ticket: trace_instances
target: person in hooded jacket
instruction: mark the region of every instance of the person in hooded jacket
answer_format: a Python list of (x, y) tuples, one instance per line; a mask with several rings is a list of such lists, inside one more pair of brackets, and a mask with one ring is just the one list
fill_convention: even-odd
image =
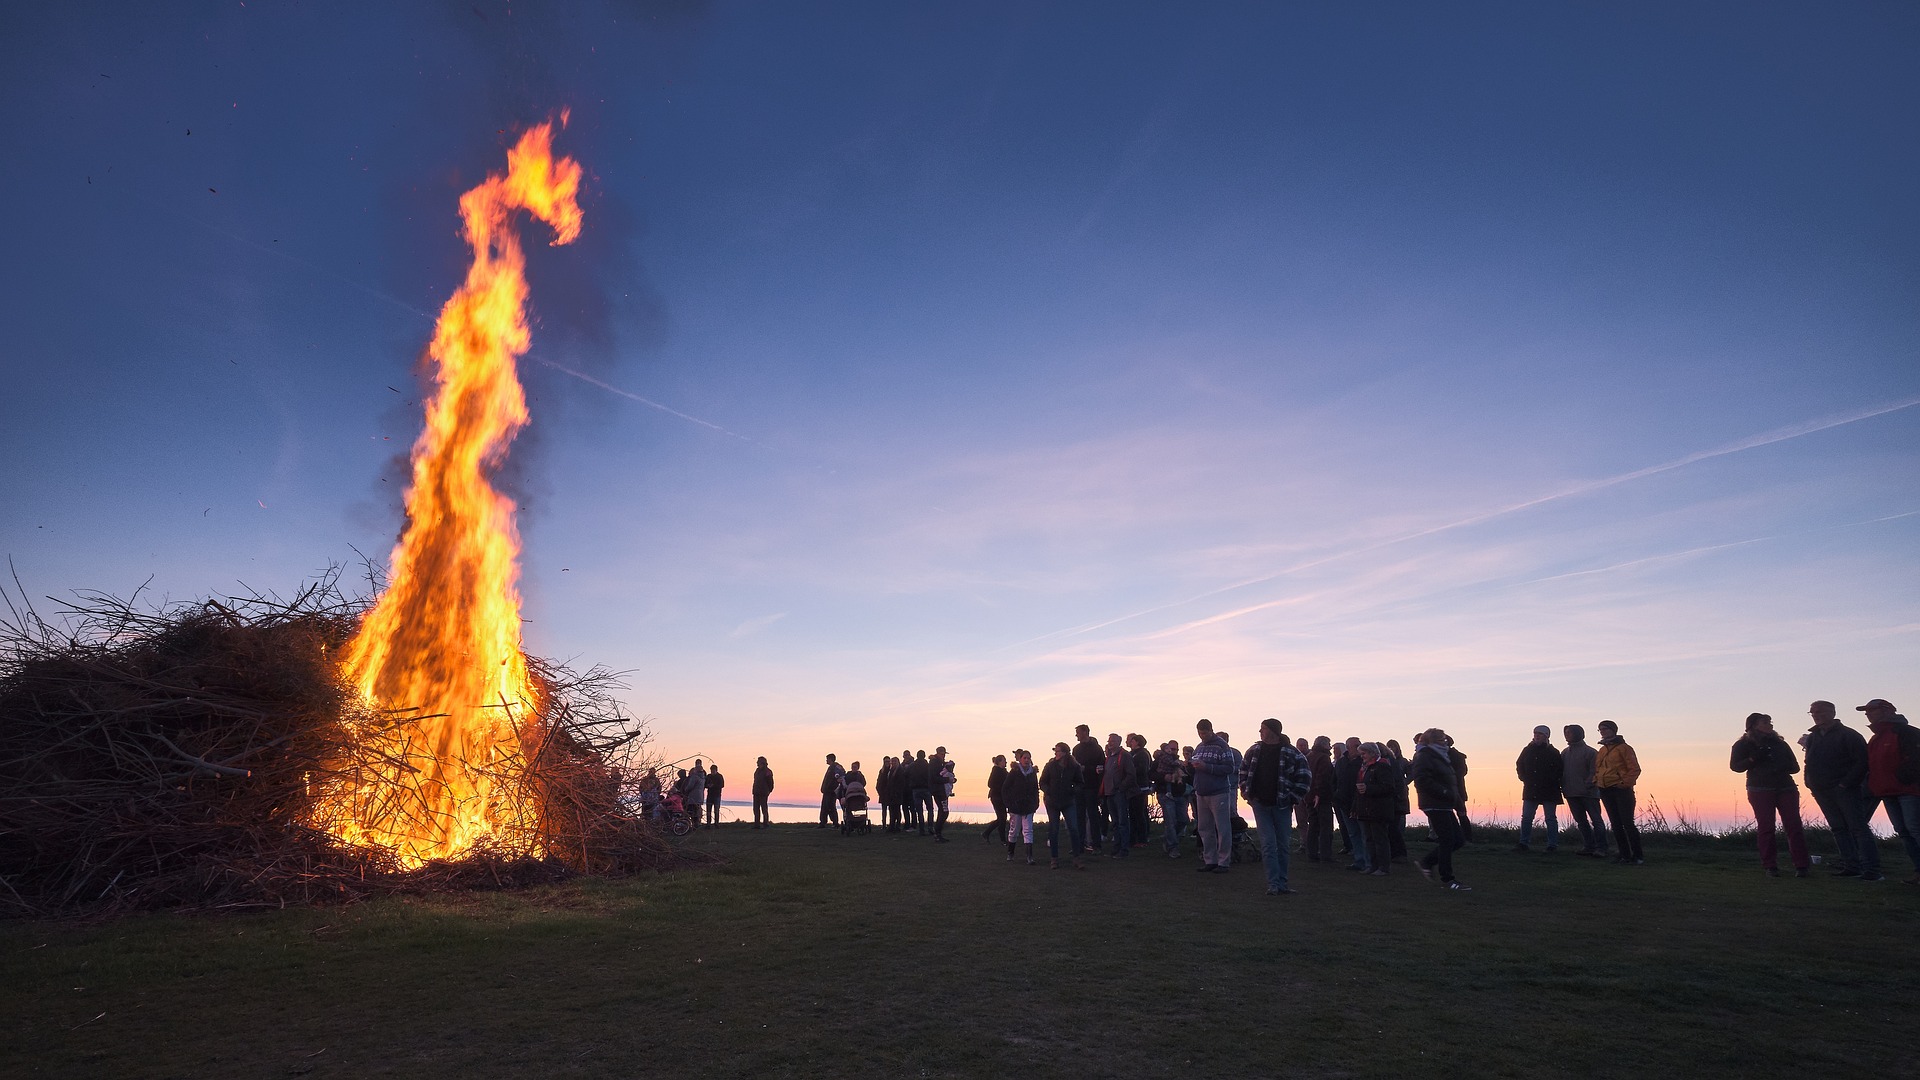
[(1017, 843), (1024, 842), (1026, 865), (1035, 865), (1033, 850), (1034, 820), (1040, 801), (1038, 771), (1033, 765), (1030, 753), (1022, 748), (1014, 751), (1014, 764), (1006, 773), (1002, 791), (1008, 816), (1005, 831), (1008, 862), (1013, 860)]
[(769, 827), (771, 823), (768, 802), (774, 786), (774, 778), (765, 756), (757, 757), (752, 786), (753, 818), (753, 829), (760, 829)]
[(1792, 777), (1800, 770), (1791, 746), (1776, 733), (1770, 715), (1755, 712), (1746, 717), (1744, 735), (1732, 745), (1729, 768), (1746, 776), (1746, 792), (1757, 822), (1757, 844), (1765, 874), (1778, 877), (1775, 820), (1776, 813), (1787, 836), (1790, 855), (1797, 877), (1808, 877), (1810, 861), (1799, 813), (1799, 790)]
[(1004, 782), (1008, 773), (1007, 760), (1004, 755), (995, 755), (987, 780), (988, 797), (995, 814), (995, 821), (987, 826), (983, 832), (983, 839), (990, 841), (997, 832), (1007, 840), (1008, 814), (1004, 796)]
[(1074, 868), (1085, 869), (1080, 857), (1085, 850), (1084, 835), (1079, 822), (1080, 800), (1083, 784), (1080, 767), (1065, 741), (1055, 744), (1054, 754), (1040, 773), (1039, 784), (1049, 816), (1048, 841), (1051, 868), (1059, 868), (1060, 838), (1063, 828), (1068, 838)]
[(1535, 809), (1544, 811), (1546, 826), (1545, 852), (1552, 853), (1557, 849), (1559, 829), (1557, 807), (1563, 801), (1561, 792), (1563, 769), (1562, 754), (1550, 742), (1551, 729), (1541, 724), (1534, 728), (1532, 741), (1521, 750), (1516, 762), (1516, 774), (1522, 785), (1522, 815), (1516, 851), (1529, 852)]
[(1640, 836), (1635, 819), (1636, 805), (1635, 787), (1642, 771), (1633, 749), (1618, 732), (1618, 726), (1613, 720), (1602, 720), (1597, 727), (1601, 743), (1596, 750), (1594, 782), (1599, 788), (1603, 804), (1612, 827), (1617, 854), (1615, 863), (1638, 865), (1645, 863)]
[(1595, 782), (1596, 750), (1584, 742), (1585, 734), (1584, 726), (1565, 725), (1562, 732), (1567, 746), (1562, 752), (1562, 789), (1571, 819), (1581, 832), (1583, 845), (1579, 855), (1590, 857), (1605, 857), (1608, 853), (1608, 831), (1603, 815), (1599, 790)]
[(1871, 811), (1865, 790), (1868, 768), (1868, 747), (1865, 737), (1839, 720), (1834, 703), (1822, 700), (1812, 702), (1808, 711), (1814, 726), (1803, 736), (1804, 760), (1803, 781), (1827, 820), (1839, 857), (1833, 872), (1835, 876), (1854, 876), (1870, 882), (1882, 880), (1879, 846), (1869, 824)]
[(1857, 709), (1867, 715), (1872, 736), (1868, 744), (1868, 790), (1885, 805), (1889, 820), (1902, 841), (1915, 870), (1914, 875), (1903, 880), (1905, 884), (1920, 885), (1920, 734), (1887, 700), (1875, 698)]
[(1412, 782), (1420, 809), (1426, 816), (1436, 845), (1416, 864), (1424, 876), (1432, 880), (1437, 869), (1440, 882), (1452, 891), (1470, 891), (1470, 887), (1456, 880), (1453, 873), (1452, 853), (1463, 846), (1458, 808), (1463, 802), (1452, 756), (1449, 752), (1445, 734), (1440, 728), (1428, 729), (1414, 754), (1412, 762)]

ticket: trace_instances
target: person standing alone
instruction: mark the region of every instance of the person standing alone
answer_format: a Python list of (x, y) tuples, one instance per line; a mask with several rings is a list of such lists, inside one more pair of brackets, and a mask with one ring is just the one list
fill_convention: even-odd
[(752, 793), (754, 829), (768, 828), (771, 824), (768, 801), (774, 785), (774, 778), (765, 756), (756, 758), (756, 768), (753, 775)]

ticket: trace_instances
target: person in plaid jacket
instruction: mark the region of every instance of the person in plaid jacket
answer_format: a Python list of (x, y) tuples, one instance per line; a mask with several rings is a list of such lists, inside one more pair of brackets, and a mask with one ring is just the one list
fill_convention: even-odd
[(1259, 741), (1252, 744), (1244, 755), (1239, 774), (1239, 789), (1251, 808), (1262, 845), (1269, 895), (1292, 894), (1288, 879), (1293, 804), (1307, 797), (1313, 776), (1305, 757), (1285, 738), (1280, 720), (1270, 717), (1261, 724)]

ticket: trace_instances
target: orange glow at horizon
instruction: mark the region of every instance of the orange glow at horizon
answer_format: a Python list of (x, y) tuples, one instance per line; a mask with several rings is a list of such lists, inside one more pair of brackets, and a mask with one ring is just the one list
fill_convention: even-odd
[(552, 124), (527, 130), (508, 152), (508, 167), (462, 195), (459, 205), (473, 258), (464, 283), (442, 309), (430, 348), (436, 390), (425, 406), (425, 427), (412, 449), (412, 482), (406, 496), (407, 526), (391, 555), (389, 585), (345, 650), (342, 670), (369, 702), (407, 719), (375, 735), (383, 764), (321, 809), (322, 826), (349, 843), (389, 847), (405, 865), (458, 856), (489, 835), (524, 834), (539, 823), (529, 800), (497, 779), (516, 772), (536, 737), (540, 695), (522, 649), (515, 503), (492, 487), (489, 476), (530, 416), (514, 365), (529, 348), (523, 251), (511, 218), (522, 209), (554, 228), (556, 245), (574, 241), (581, 227), (578, 162), (551, 156)]

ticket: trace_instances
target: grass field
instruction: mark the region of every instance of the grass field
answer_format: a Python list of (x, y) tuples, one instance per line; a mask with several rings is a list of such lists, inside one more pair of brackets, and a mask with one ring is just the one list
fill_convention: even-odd
[[(1653, 840), (1642, 868), (1512, 851), (1493, 829), (1458, 855), (1458, 872), (1476, 891), (1449, 895), (1403, 866), (1383, 880), (1295, 861), (1296, 896), (1266, 897), (1257, 866), (1205, 877), (1149, 848), (1080, 872), (1014, 864), (966, 828), (948, 845), (881, 833), (850, 839), (804, 826), (724, 827), (685, 842), (725, 856), (721, 866), (624, 880), (235, 916), (159, 915), (105, 923), (0, 923), (0, 1076), (123, 1077), (974, 1077), (1756, 1076), (1919, 1076), (1920, 889), (1893, 881), (1763, 879), (1754, 854), (1707, 841)], [(1887, 865), (1905, 877), (1907, 863), (1889, 844)]]

